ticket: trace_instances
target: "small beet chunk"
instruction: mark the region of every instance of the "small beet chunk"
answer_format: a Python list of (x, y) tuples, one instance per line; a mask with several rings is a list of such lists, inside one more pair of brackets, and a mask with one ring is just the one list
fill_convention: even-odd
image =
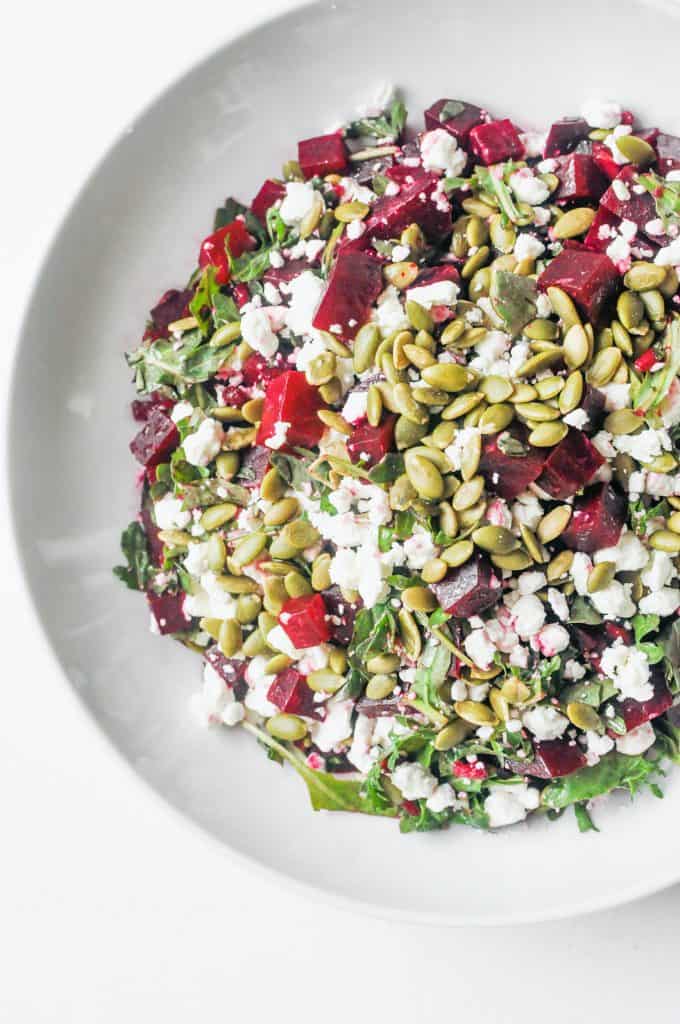
[(583, 433), (590, 435), (597, 433), (602, 427), (606, 414), (606, 401), (604, 393), (588, 383), (586, 385), (581, 402), (581, 409), (585, 412), (588, 417), (588, 421), (583, 428)]
[(474, 154), (483, 164), (488, 165), (511, 159), (520, 159), (524, 153), (524, 148), (517, 130), (510, 120), (505, 119), (484, 124), (480, 124), (471, 130), (469, 136), (471, 149)]
[(222, 653), (217, 645), (213, 645), (204, 652), (204, 659), (234, 693), (235, 698), (240, 701), (245, 697), (248, 687), (245, 677), (248, 661), (244, 659), (229, 659)]
[(537, 482), (539, 486), (556, 500), (562, 500), (573, 495), (587, 485), (605, 460), (589, 439), (578, 429), (570, 428), (564, 439), (555, 447), (551, 449), (542, 473)]
[(558, 165), (555, 172), (560, 181), (560, 185), (555, 198), (562, 203), (577, 200), (588, 200), (594, 202), (598, 202), (608, 186), (608, 180), (597, 165), (592, 156), (585, 154), (573, 153), (557, 159)]
[(591, 553), (603, 548), (611, 547), (617, 544), (626, 518), (627, 500), (625, 496), (619, 493), (609, 484), (603, 483), (590, 488), (574, 502), (572, 517), (561, 538), (565, 545), (573, 550)]
[(265, 444), (276, 432), (278, 423), (283, 422), (289, 424), (286, 435), (286, 445), (293, 446), (297, 445), (310, 448), (317, 444), (323, 432), (324, 427), (317, 415), (318, 410), (324, 406), (317, 389), (308, 383), (304, 373), (290, 370), (283, 373), (267, 383), (263, 414), (256, 440), (258, 445)]
[(237, 257), (253, 247), (254, 241), (241, 220), (235, 220), (220, 228), (202, 241), (198, 261), (201, 268), (211, 266), (215, 268), (215, 279), (218, 284), (224, 284), (228, 282), (230, 277), (230, 264), (227, 252), (227, 246), (232, 257)]
[[(613, 182), (601, 198), (601, 205), (612, 213), (621, 218), (633, 222), (641, 233), (647, 234), (646, 227), (647, 223), (658, 219), (654, 197), (650, 192), (644, 191), (640, 193), (636, 192), (637, 178), (635, 169), (630, 165), (626, 165), (619, 172), (615, 180), (618, 184), (618, 189)], [(652, 240), (658, 240), (658, 236), (652, 236)]]
[(193, 295), (193, 290), (178, 291), (174, 289), (165, 292), (159, 301), (150, 312), (151, 319), (155, 328), (159, 331), (166, 332), (169, 324), (188, 315), (188, 305)]
[(621, 222), (620, 218), (604, 207), (600, 206), (592, 223), (584, 239), (584, 245), (592, 251), (604, 253), (617, 234), (617, 230)]
[(137, 422), (146, 422), (155, 408), (158, 408), (165, 412), (171, 409), (175, 403), (172, 398), (167, 397), (159, 392), (154, 390), (147, 398), (135, 400), (131, 401), (131, 410), (133, 418)]
[(334, 585), (323, 592), (323, 595), (328, 617), (328, 623), (331, 642), (346, 647), (352, 639), (355, 619), (361, 607), (361, 601), (352, 604), (345, 599), (339, 587)]
[(270, 179), (266, 179), (251, 204), (252, 213), (263, 223), (265, 223), (268, 209), (274, 205), (278, 200), (283, 199), (286, 193), (285, 186), (283, 183)]
[(439, 182), (438, 176), (420, 172), (414, 168), (408, 168), (406, 178), (414, 178), (412, 182), (405, 181), (398, 195), (382, 198), (374, 205), (372, 213), (366, 222), (366, 230), (360, 240), (365, 244), (368, 239), (398, 238), (402, 231), (412, 223), (417, 223), (430, 241), (439, 241), (452, 232), (452, 222), (450, 208), (446, 198), (435, 192)]
[(139, 517), (146, 536), (150, 556), (153, 563), (158, 566), (162, 565), (165, 557), (164, 552), (164, 545), (159, 535), (159, 530), (152, 517), (150, 505), (151, 503), (147, 493), (140, 511)]
[(661, 174), (666, 175), (669, 171), (680, 169), (680, 137), (661, 132), (659, 132), (655, 140), (655, 144), (658, 156), (658, 165)]
[(321, 706), (314, 703), (314, 692), (308, 685), (304, 676), (292, 667), (286, 669), (277, 675), (268, 690), (267, 695), (268, 700), (286, 714), (301, 715), (305, 717), (322, 718)]
[(345, 341), (352, 340), (361, 326), (369, 319), (372, 304), (383, 289), (382, 264), (380, 260), (363, 252), (347, 251), (338, 254), (325, 291), (313, 320), (313, 326), (318, 329), (328, 331)]
[(592, 146), (592, 155), (597, 165), (610, 181), (617, 177), (621, 169), (621, 165), (617, 164), (610, 149), (603, 142), (594, 142)]
[(294, 647), (300, 649), (316, 646), (330, 640), (330, 631), (327, 619), (328, 614), (322, 594), (316, 593), (288, 599), (284, 605), (279, 615), (279, 622)]
[(303, 140), (298, 143), (298, 162), (306, 180), (316, 175), (323, 176), (327, 174), (340, 172), (346, 167), (348, 159), (347, 147), (341, 135), (334, 133)]
[(620, 287), (620, 277), (615, 267), (606, 255), (581, 248), (565, 248), (548, 265), (538, 279), (539, 288), (543, 291), (552, 286), (559, 287), (571, 297), (583, 315), (592, 323), (597, 323), (606, 304), (616, 293)]
[(558, 157), (572, 152), (581, 141), (587, 138), (590, 129), (586, 121), (581, 118), (565, 118), (551, 124), (546, 140), (543, 154), (544, 158)]
[(385, 415), (378, 427), (371, 426), (365, 418), (355, 424), (351, 435), (346, 442), (347, 451), (352, 462), (370, 468), (374, 466), (392, 449), (396, 417), (392, 415)]
[(430, 585), (431, 589), (444, 611), (458, 618), (467, 618), (479, 614), (497, 603), (502, 594), (502, 585), (500, 579), (494, 573), (490, 563), (484, 556), (479, 555), (458, 568), (450, 570), (441, 581)]
[(442, 128), (455, 137), (460, 144), (465, 144), (472, 128), (481, 123), (483, 113), (481, 108), (463, 101), (447, 99), (441, 99), (433, 103), (424, 113), (426, 129), (430, 131)]
[[(484, 437), (480, 469), (485, 478), (489, 490), (498, 495), (507, 501), (512, 500), (529, 487), (541, 474), (547, 455), (546, 449), (532, 447), (527, 443), (528, 431), (522, 425), (515, 425), (510, 430), (494, 435)], [(508, 451), (519, 451), (525, 454), (508, 454)], [(502, 449), (507, 444), (506, 452)]]
[(578, 770), (586, 765), (586, 757), (578, 745), (574, 742), (563, 739), (556, 739), (534, 743), (534, 759), (530, 762), (511, 760), (507, 762), (507, 766), (518, 774), (543, 779), (552, 779), (567, 776)]
[(247, 386), (260, 385), (265, 385), (270, 381), (279, 376), (285, 371), (285, 364), (277, 352), (274, 366), (262, 354), (255, 352), (248, 356), (243, 365), (241, 371), (243, 383)]
[(192, 620), (184, 611), (185, 594), (181, 591), (176, 593), (166, 592), (159, 594), (148, 590), (146, 597), (157, 631), (162, 635), (174, 634), (187, 631)]
[(179, 443), (179, 433), (174, 422), (162, 409), (155, 406), (142, 428), (130, 443), (130, 449), (135, 458), (146, 467), (152, 467), (163, 461)]

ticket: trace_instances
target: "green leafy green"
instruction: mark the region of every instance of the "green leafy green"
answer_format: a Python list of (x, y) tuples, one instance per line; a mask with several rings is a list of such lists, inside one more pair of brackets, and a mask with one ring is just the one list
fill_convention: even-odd
[(653, 614), (646, 615), (639, 613), (632, 618), (632, 625), (634, 630), (635, 642), (637, 645), (646, 638), (649, 634), (657, 631), (660, 623), (660, 616)]
[(667, 503), (665, 499), (652, 506), (647, 506), (644, 498), (640, 498), (634, 502), (629, 503), (629, 520), (631, 528), (637, 536), (645, 536), (647, 532), (649, 520), (661, 516), (665, 516), (667, 509)]
[(570, 608), (569, 621), (574, 624), (591, 625), (599, 625), (602, 621), (600, 614), (596, 611), (592, 605), (585, 597), (577, 596), (574, 599)]
[(364, 608), (356, 615), (352, 640), (348, 649), (348, 658), (350, 666), (362, 677), (366, 677), (365, 662), (371, 654), (390, 650), (396, 631), (396, 622), (393, 610), (388, 603), (376, 604), (373, 608)]
[(146, 589), (151, 573), (151, 563), (146, 533), (140, 523), (133, 520), (123, 532), (121, 538), (121, 546), (122, 552), (127, 562), (126, 566), (118, 566), (113, 569), (114, 575), (132, 589), (143, 591)]
[(638, 175), (638, 182), (644, 189), (652, 194), (654, 198), (657, 212), (663, 223), (665, 232), (673, 225), (680, 225), (680, 182), (668, 181), (652, 172)]
[(495, 312), (503, 320), (508, 333), (513, 337), (517, 336), (522, 330), (536, 316), (536, 302), (537, 290), (535, 281), (528, 277), (514, 274), (508, 271), (498, 270), (493, 274), (491, 290), (491, 301)]
[(399, 453), (388, 453), (368, 472), (368, 476), (371, 481), (376, 484), (382, 484), (391, 483), (399, 477), (404, 471), (404, 461), (403, 456)]
[(680, 693), (680, 619), (676, 618), (667, 624), (661, 634), (660, 639), (664, 652), (665, 661), (664, 665), (667, 681), (672, 693)]
[(270, 258), (271, 253), (280, 247), (277, 243), (251, 252), (246, 252), (237, 257), (232, 257), (227, 249), (230, 266), (230, 280), (236, 283), (245, 283), (260, 279), (271, 265)]
[(414, 683), (414, 690), (417, 696), (428, 709), (440, 710), (444, 704), (438, 692), (447, 677), (451, 662), (451, 653), (443, 644), (428, 641), (422, 654), (416, 671)]
[(149, 344), (145, 342), (135, 351), (127, 354), (127, 363), (134, 369), (137, 391), (147, 393), (162, 387), (172, 387), (182, 394), (187, 386), (208, 380), (215, 375), (231, 351), (229, 347), (214, 349), (205, 344), (199, 329), (184, 333), (179, 343), (164, 339), (159, 339)]
[(234, 300), (231, 296), (225, 294), (220, 291), (215, 291), (212, 296), (213, 312), (213, 319), (215, 327), (217, 328), (227, 323), (238, 322), (240, 318), (239, 310)]
[(658, 770), (656, 765), (642, 756), (630, 756), (613, 751), (601, 758), (598, 764), (585, 767), (570, 775), (553, 781), (546, 786), (541, 795), (541, 802), (547, 808), (560, 809), (575, 803), (587, 801), (620, 788), (628, 789), (632, 795), (645, 785)]
[(307, 463), (303, 459), (290, 454), (275, 451), (270, 458), (271, 465), (276, 468), (279, 474), (288, 486), (297, 491), (302, 491), (306, 485), (311, 485), (315, 490), (320, 484), (310, 476)]
[(346, 136), (350, 138), (366, 137), (381, 140), (389, 140), (398, 141), (403, 131), (407, 116), (407, 111), (403, 103), (399, 98), (395, 98), (388, 110), (384, 111), (378, 116), (371, 117), (367, 116), (359, 118), (349, 123), (345, 130)]
[(573, 806), (579, 830), (582, 833), (589, 831), (599, 831), (593, 822), (585, 804), (586, 803), (575, 803)]
[(503, 215), (511, 222), (519, 225), (527, 223), (527, 218), (516, 205), (511, 191), (506, 182), (518, 166), (511, 161), (503, 164), (501, 174), (497, 173), (497, 168), (493, 170), (488, 167), (478, 166), (475, 170), (472, 180), (477, 189), (497, 199)]
[(392, 803), (384, 789), (382, 777), (382, 769), (379, 761), (376, 761), (369, 771), (364, 786), (364, 795), (365, 799), (374, 809), (374, 814), (389, 814), (393, 807)]
[(659, 370), (644, 374), (642, 380), (634, 376), (631, 385), (631, 394), (634, 408), (641, 410), (646, 414), (658, 409), (668, 393), (673, 382), (680, 372), (680, 320), (673, 319), (669, 325), (662, 340), (666, 354), (664, 366)]

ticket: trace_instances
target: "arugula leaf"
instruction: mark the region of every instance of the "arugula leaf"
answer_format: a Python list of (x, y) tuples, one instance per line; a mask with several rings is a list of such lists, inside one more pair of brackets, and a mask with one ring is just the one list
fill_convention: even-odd
[(228, 347), (213, 349), (204, 343), (199, 329), (183, 334), (180, 344), (166, 339), (158, 339), (150, 344), (144, 343), (136, 350), (126, 356), (128, 364), (134, 369), (136, 387), (139, 392), (147, 393), (162, 387), (172, 387), (182, 394), (187, 385), (203, 382), (214, 376), (232, 350)]
[(443, 702), (439, 694), (439, 689), (445, 681), (451, 664), (451, 652), (442, 644), (429, 640), (426, 645), (417, 668), (414, 681), (414, 691), (418, 697), (428, 709), (441, 710)]
[(493, 308), (499, 317), (504, 321), (507, 331), (512, 337), (516, 337), (522, 330), (536, 315), (536, 300), (537, 292), (536, 283), (531, 278), (514, 274), (508, 271), (497, 270), (493, 276), (490, 296)]
[(473, 180), (477, 187), (488, 194), (497, 198), (502, 212), (508, 220), (515, 224), (522, 225), (528, 223), (528, 219), (519, 209), (516, 204), (511, 191), (506, 182), (518, 165), (509, 160), (502, 167), (502, 173), (498, 174), (487, 167), (478, 166), (475, 170)]
[(277, 242), (273, 245), (250, 252), (246, 252), (237, 257), (232, 257), (227, 246), (227, 253), (230, 265), (230, 280), (237, 283), (254, 281), (261, 278), (271, 265), (270, 258), (272, 251), (278, 250), (279, 246)]
[(660, 621), (660, 617), (654, 614), (644, 615), (646, 614), (637, 613), (632, 620), (635, 638), (635, 643), (638, 644), (647, 636), (651, 633), (657, 631)]
[(446, 623), (452, 616), (441, 608), (437, 608), (429, 617), (429, 623), (430, 627), (437, 627)]
[(630, 525), (634, 533), (638, 536), (644, 537), (647, 533), (648, 521), (659, 516), (665, 516), (667, 512), (667, 504), (665, 499), (652, 506), (647, 507), (644, 498), (639, 498), (637, 501), (629, 504), (629, 519)]
[(374, 605), (371, 609), (364, 608), (356, 616), (352, 640), (348, 648), (348, 659), (350, 665), (362, 678), (366, 678), (365, 662), (372, 653), (387, 651), (391, 649), (396, 630), (396, 622), (393, 610), (388, 603)]
[(399, 477), (404, 471), (404, 459), (402, 455), (398, 453), (387, 453), (368, 473), (368, 477), (374, 484), (382, 484), (391, 483)]
[(447, 827), (453, 820), (453, 813), (449, 809), (439, 812), (434, 812), (428, 809), (425, 800), (418, 801), (419, 811), (418, 815), (403, 814), (400, 819), (400, 832), (404, 834), (416, 831), (418, 832), (435, 830)]
[(680, 320), (674, 319), (669, 325), (662, 339), (666, 356), (665, 364), (660, 370), (644, 374), (641, 382), (638, 378), (634, 378), (631, 385), (631, 393), (634, 409), (640, 409), (646, 414), (658, 408), (668, 393), (673, 382), (680, 372)]
[(381, 552), (385, 553), (390, 551), (392, 547), (394, 532), (392, 528), (382, 525), (378, 528), (378, 547)]
[(140, 523), (133, 520), (123, 532), (121, 538), (121, 546), (122, 552), (127, 562), (127, 566), (118, 566), (113, 569), (114, 575), (124, 583), (128, 588), (142, 591), (146, 589), (151, 573), (151, 563), (146, 533)]
[(307, 484), (311, 484), (314, 488), (318, 488), (318, 482), (311, 477), (306, 464), (303, 459), (285, 453), (275, 452), (271, 456), (270, 461), (288, 486), (297, 491), (302, 491)]
[(189, 304), (189, 310), (198, 322), (200, 331), (204, 335), (209, 335), (212, 318), (212, 309), (215, 295), (219, 290), (215, 277), (215, 267), (208, 265), (200, 276), (194, 295)]
[(400, 98), (395, 98), (389, 109), (374, 117), (367, 116), (359, 118), (349, 123), (345, 129), (346, 136), (350, 138), (366, 137), (385, 140), (398, 141), (403, 131), (407, 116), (407, 110)]
[(379, 814), (387, 814), (394, 809), (393, 805), (384, 789), (382, 778), (382, 769), (379, 761), (376, 761), (369, 771), (364, 786), (364, 795), (366, 800), (374, 809), (374, 813)]
[(570, 608), (569, 622), (573, 624), (594, 625), (598, 625), (603, 621), (600, 615), (594, 608), (586, 598), (581, 596), (576, 596)]
[(580, 769), (572, 774), (549, 783), (542, 792), (541, 799), (543, 806), (554, 809), (560, 809), (578, 802), (584, 802), (619, 788), (627, 788), (632, 795), (649, 782), (649, 777), (658, 771), (657, 766), (643, 756), (630, 756), (613, 751), (601, 758), (598, 764)]
[(397, 512), (394, 518), (394, 531), (397, 537), (402, 540), (412, 536), (415, 522), (415, 517), (413, 513), (403, 510)]
[(649, 664), (652, 665), (659, 663), (664, 659), (664, 649), (662, 645), (654, 643), (646, 643), (644, 642), (636, 645), (646, 656)]
[(216, 291), (212, 296), (213, 312), (213, 319), (215, 327), (217, 328), (227, 323), (238, 322), (240, 318), (239, 310), (234, 300), (231, 296), (225, 294), (220, 291)]
[(582, 833), (589, 831), (594, 831), (599, 832), (599, 829), (594, 824), (585, 804), (586, 803), (575, 803), (573, 806), (579, 830)]

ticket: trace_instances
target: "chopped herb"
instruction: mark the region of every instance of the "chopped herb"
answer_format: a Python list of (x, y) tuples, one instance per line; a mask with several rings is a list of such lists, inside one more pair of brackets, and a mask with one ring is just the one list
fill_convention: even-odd
[(146, 589), (151, 573), (151, 564), (146, 534), (140, 523), (133, 521), (123, 532), (121, 538), (121, 546), (122, 552), (127, 562), (127, 566), (116, 566), (113, 571), (115, 576), (123, 582), (128, 588), (142, 591)]

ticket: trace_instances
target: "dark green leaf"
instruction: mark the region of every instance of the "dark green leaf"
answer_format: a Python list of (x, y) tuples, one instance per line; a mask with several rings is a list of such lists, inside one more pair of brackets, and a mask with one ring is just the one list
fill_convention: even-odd
[(376, 484), (382, 484), (391, 483), (404, 473), (404, 460), (402, 455), (397, 453), (388, 453), (381, 461), (368, 472), (368, 476), (371, 481)]
[(391, 550), (394, 536), (394, 532), (390, 527), (384, 526), (380, 526), (378, 530), (378, 547), (381, 552), (387, 552)]
[(216, 328), (228, 323), (240, 321), (240, 316), (237, 305), (232, 297), (217, 290), (213, 295), (212, 299), (213, 303), (213, 314), (214, 324)]
[(443, 703), (439, 691), (447, 677), (451, 662), (451, 652), (442, 644), (428, 641), (422, 655), (415, 675), (414, 690), (419, 699), (429, 708), (437, 710), (441, 709)]
[(664, 629), (660, 638), (664, 649), (666, 678), (673, 694), (680, 691), (680, 619), (674, 618)]
[(574, 624), (593, 625), (598, 625), (602, 622), (602, 618), (589, 601), (585, 597), (577, 596), (574, 599), (570, 609), (569, 621)]
[(638, 613), (633, 617), (632, 621), (635, 637), (636, 644), (638, 644), (651, 633), (658, 631), (660, 621), (660, 617), (654, 614), (646, 615)]
[(121, 546), (122, 552), (127, 562), (127, 566), (116, 566), (113, 571), (116, 576), (130, 588), (142, 591), (146, 589), (151, 571), (151, 564), (146, 534), (140, 523), (133, 521), (123, 532), (121, 538)]
[(267, 247), (261, 248), (256, 251), (244, 253), (237, 257), (230, 257), (230, 274), (232, 282), (248, 282), (260, 279), (271, 265), (270, 258), (272, 251), (279, 249), (278, 244)]
[(586, 803), (576, 803), (574, 806), (574, 810), (579, 830), (582, 833), (589, 831), (599, 831), (593, 822), (585, 804)]
[(536, 297), (537, 293), (536, 284), (531, 278), (514, 274), (508, 271), (496, 270), (493, 276), (491, 291), (491, 302), (496, 313), (504, 321), (507, 331), (512, 337), (516, 337), (522, 330), (536, 315)]
[(618, 788), (626, 788), (633, 794), (644, 785), (657, 770), (656, 766), (642, 756), (630, 756), (613, 751), (603, 757), (596, 765), (585, 767), (568, 776), (549, 783), (543, 791), (541, 797), (543, 806), (555, 809), (563, 808), (575, 803), (587, 801)]

